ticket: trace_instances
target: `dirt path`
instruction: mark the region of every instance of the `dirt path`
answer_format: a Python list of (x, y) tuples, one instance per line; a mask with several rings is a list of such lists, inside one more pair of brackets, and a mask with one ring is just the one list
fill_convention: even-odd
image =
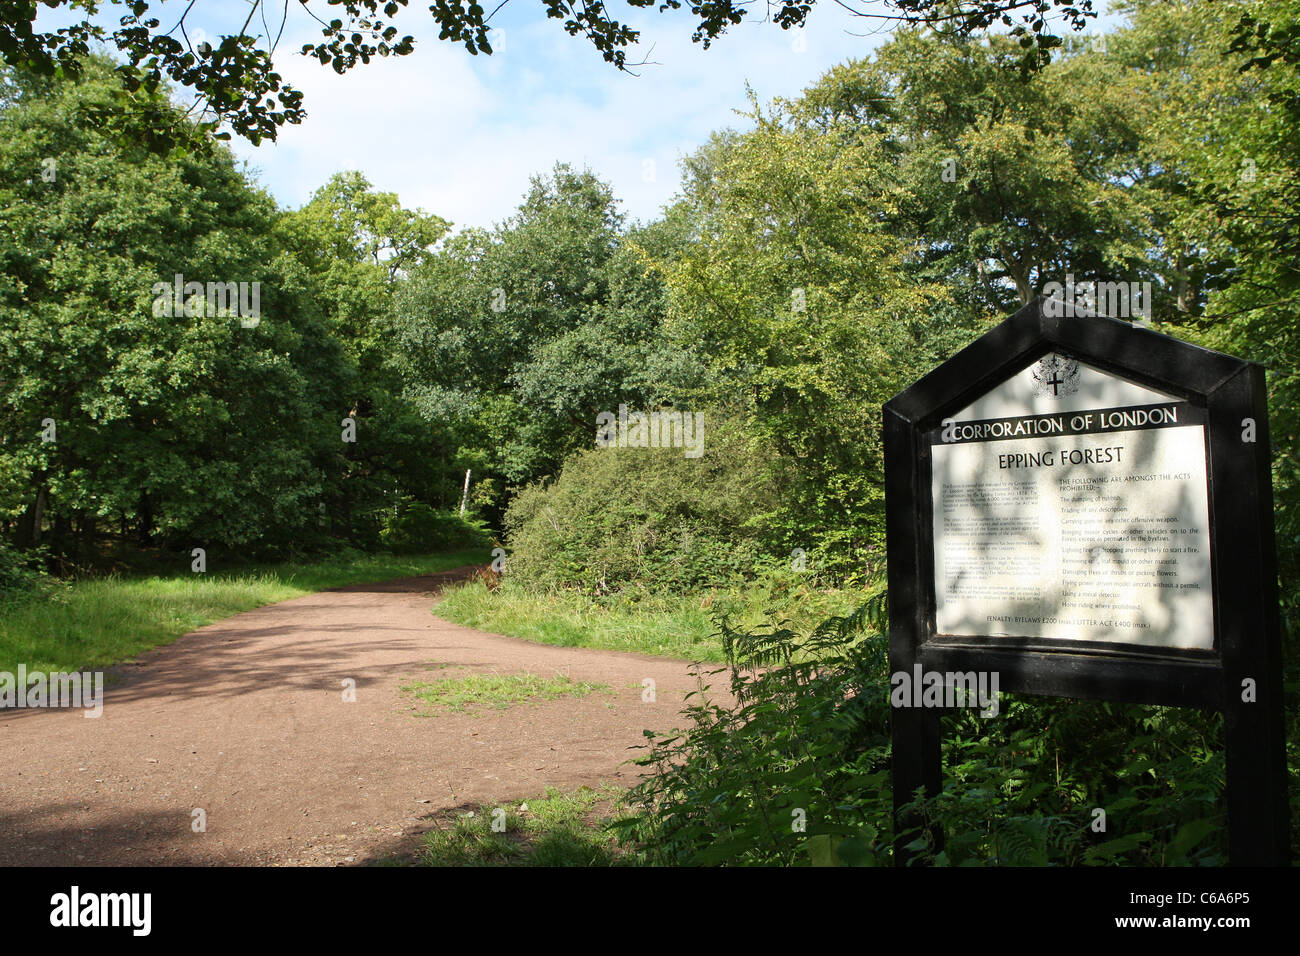
[[(453, 625), (429, 614), (434, 592), (458, 571), (312, 594), (227, 618), (115, 670), (118, 681), (105, 689), (103, 716), (88, 720), (80, 710), (9, 710), (0, 715), (0, 865), (262, 864), (273, 865), (359, 863), (412, 849), (434, 813), (470, 803), (528, 799), (549, 787), (631, 783), (638, 769), (623, 763), (643, 741), (642, 729), (675, 727), (685, 693), (697, 687), (688, 664), (641, 655), (538, 645)], [(523, 672), (605, 683), (613, 693), (514, 705), (508, 709), (418, 717), (429, 708), (398, 689), (400, 684), (441, 675)], [(642, 702), (642, 680), (655, 680), (656, 702)], [(191, 828), (195, 808), (206, 813), (206, 833)], [(344, 702), (343, 681), (355, 680), (355, 702)]]

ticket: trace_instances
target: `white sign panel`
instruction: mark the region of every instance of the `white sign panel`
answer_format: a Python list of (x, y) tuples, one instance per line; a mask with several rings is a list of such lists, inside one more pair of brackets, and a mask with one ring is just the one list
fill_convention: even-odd
[(936, 633), (1112, 642), (1209, 651), (1214, 646), (1204, 410), (1061, 355), (1049, 354), (946, 420), (932, 435), (932, 488)]

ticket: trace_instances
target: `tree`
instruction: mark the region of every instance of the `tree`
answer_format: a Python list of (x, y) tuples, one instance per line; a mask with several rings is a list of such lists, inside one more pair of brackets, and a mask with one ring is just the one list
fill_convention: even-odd
[[(82, 109), (111, 105), (116, 80), (111, 62), (92, 58), (79, 85), (6, 69), (0, 83), (0, 393), (0, 520), (21, 544), (49, 543), (60, 555), (90, 554), (105, 528), (131, 535), (143, 544), (163, 548), (233, 548), (271, 551), (309, 542), (315, 534), (325, 478), (340, 452), (339, 424), (350, 368), (315, 303), (315, 286), (306, 270), (274, 242), (274, 201), (242, 180), (227, 150), (162, 156), (117, 141), (103, 129), (77, 122)], [(169, 109), (160, 90), (156, 108)]]
[(350, 372), (339, 408), (357, 424), (357, 441), (345, 444), (329, 473), (324, 493), (331, 531), (358, 544), (373, 544), (380, 525), (380, 514), (408, 499), (447, 508), (458, 500), (465, 463), (456, 455), (460, 440), (453, 423), (427, 420), (402, 395), (402, 381), (391, 361), (393, 291), (406, 274), (428, 262), (451, 225), (439, 217), (402, 207), (396, 194), (376, 191), (361, 173), (353, 171), (335, 174), (301, 210), (285, 213), (276, 224), (277, 240), (306, 266), (316, 285), (314, 296), (333, 337), (345, 351)]
[(313, 257), (313, 265), (332, 262), (347, 263), (357, 261), (384, 267), (389, 281), (426, 260), (433, 248), (450, 231), (451, 223), (421, 210), (408, 210), (402, 207), (397, 194), (377, 192), (359, 171), (336, 173), (327, 184), (316, 191), (310, 203), (298, 214), (298, 218), (312, 227), (318, 241), (303, 252)]
[[(169, 30), (151, 11), (150, 0), (45, 0), (44, 6), (85, 10), (84, 18), (50, 32), (35, 29), (38, 4), (32, 0), (0, 0), (0, 54), (9, 65), (25, 65), (40, 75), (80, 76), (93, 44), (100, 41), (117, 49), (127, 60), (117, 68), (116, 110), (99, 111), (94, 117), (121, 123), (161, 148), (188, 129), (167, 111), (151, 108), (151, 95), (168, 79), (193, 92), (206, 130), (215, 130), (220, 123), (254, 143), (276, 138), (278, 127), (303, 121), (303, 96), (274, 70), (273, 57), (288, 14), (287, 2), (277, 19), (273, 10), (267, 36), (248, 32), (251, 24), (267, 19), (262, 0), (250, 0), (247, 16), (239, 32), (222, 36), (214, 43), (192, 43), (186, 25), (192, 3)], [(929, 24), (968, 36), (999, 23), (1009, 27), (1021, 50), (1020, 68), (1030, 70), (1043, 65), (1062, 38), (1053, 30), (1052, 15), (1059, 15), (1066, 29), (1080, 30), (1094, 14), (1091, 0), (879, 0), (883, 13), (839, 3), (861, 18)], [(416, 43), (412, 35), (401, 36), (391, 21), (409, 0), (326, 0), (342, 16), (323, 21), (302, 1), (303, 10), (321, 24), (322, 41), (305, 45), (301, 51), (341, 74), (376, 57), (409, 55)], [(568, 35), (585, 37), (606, 61), (622, 71), (637, 66), (627, 62), (627, 48), (637, 42), (640, 32), (611, 17), (604, 0), (541, 0), (547, 19), (559, 19)], [(488, 11), (475, 0), (436, 0), (429, 6), (441, 39), (462, 44), (471, 54), (491, 54), (491, 20), (507, 0)], [(698, 18), (692, 39), (706, 46), (747, 16), (747, 0), (687, 0), (691, 14)], [(786, 30), (803, 26), (817, 0), (781, 0), (767, 9), (774, 23)], [(102, 6), (124, 7), (118, 28), (110, 32), (93, 19)], [(658, 11), (680, 10), (684, 0), (661, 0)], [(657, 0), (626, 0), (633, 8), (655, 8)]]
[[(802, 102), (777, 101), (768, 112), (754, 104), (752, 133), (718, 138), (688, 162), (682, 202), (695, 239), (676, 259), (661, 263), (673, 299), (669, 329), (707, 359), (713, 377), (692, 396), (698, 406), (721, 407), (745, 422), (762, 445), (776, 450), (783, 464), (797, 463), (781, 492), (782, 507), (762, 518), (785, 549), (800, 548), (847, 574), (860, 573), (883, 551), (883, 471), (878, 428), (882, 404), (928, 366), (939, 349), (934, 333), (952, 313), (940, 284), (916, 279), (907, 265), (918, 254), (915, 242), (891, 227), (904, 194), (896, 157), (887, 137), (845, 118), (832, 118)], [(961, 336), (959, 322), (943, 334)]]
[(1300, 296), (1300, 76), (1300, 1), (1267, 0), (1233, 6), (1224, 17), (1224, 4), (1198, 2), (1171, 9), (1162, 3), (1133, 3), (1131, 30), (1134, 51), (1160, 50), (1160, 70), (1135, 71), (1134, 92), (1142, 99), (1151, 165), (1166, 172), (1158, 182), (1164, 216), (1166, 257), (1175, 257), (1183, 286), (1178, 297), (1180, 332), (1202, 344), (1253, 360), (1266, 367), (1281, 598), (1290, 634), (1300, 631), (1300, 376), (1300, 349), (1296, 343), (1296, 308)]
[(414, 269), (395, 296), (393, 354), (413, 403), (432, 421), (460, 423), (477, 437), (470, 444), (479, 451), (475, 469), (515, 486), (556, 474), (563, 459), (578, 449), (593, 447), (596, 413), (625, 403), (640, 407), (670, 402), (700, 370), (691, 348), (667, 337), (662, 325), (667, 306), (663, 281), (645, 261), (650, 252), (667, 255), (685, 239), (679, 222), (627, 229), (609, 187), (592, 174), (560, 164), (546, 177), (536, 177), (516, 214), (492, 230), (468, 229), (448, 239), (428, 262)]
[(696, 241), (664, 268), (673, 296), (672, 323), (708, 357), (718, 378), (701, 403), (731, 403), (784, 458), (799, 462), (797, 478), (771, 522), (785, 525), (789, 547), (820, 548), (845, 568), (861, 568), (881, 541), (883, 485), (877, 436), (881, 403), (964, 344), (988, 322), (1036, 296), (1048, 280), (1145, 278), (1160, 274), (1157, 205), (1144, 180), (1141, 121), (1150, 99), (1139, 100), (1123, 60), (1074, 43), (1060, 60), (1025, 78), (1006, 68), (1018, 57), (1015, 44), (1001, 35), (975, 39), (921, 30), (902, 30), (872, 58), (836, 66), (800, 98), (753, 111), (754, 131), (717, 137), (687, 161), (684, 202)]
[(1145, 260), (1140, 210), (1128, 183), (1139, 134), (1131, 116), (1133, 107), (1117, 92), (1123, 72), (1115, 61), (1087, 54), (1088, 46), (1072, 45), (1060, 60), (1026, 78), (1005, 69), (1017, 55), (1014, 44), (996, 35), (977, 40), (910, 30), (900, 31), (872, 59), (852, 61), (833, 69), (805, 95), (803, 107), (819, 124), (883, 134), (886, 153), (895, 161), (901, 194), (893, 229), (918, 241), (922, 273), (946, 283), (954, 295), (997, 314), (1029, 301), (1050, 280), (1064, 281), (1068, 272), (1083, 278), (1128, 278)]

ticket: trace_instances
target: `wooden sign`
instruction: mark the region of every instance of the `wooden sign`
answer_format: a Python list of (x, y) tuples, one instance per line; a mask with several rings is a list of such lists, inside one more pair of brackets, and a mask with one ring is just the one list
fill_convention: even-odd
[[(891, 671), (913, 684), (927, 674), (978, 676), (1002, 691), (1215, 709), (1225, 713), (1231, 863), (1285, 864), (1288, 844), (1281, 657), (1264, 376), (1261, 367), (1104, 316), (1056, 308), (1039, 298), (887, 403), (884, 411)], [(939, 707), (896, 706), (893, 712), (894, 795), (898, 808), (921, 786), (936, 794), (940, 787)]]

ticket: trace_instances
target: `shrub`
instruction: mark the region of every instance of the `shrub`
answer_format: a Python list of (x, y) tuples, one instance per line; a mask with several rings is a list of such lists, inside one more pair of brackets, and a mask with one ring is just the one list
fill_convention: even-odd
[[(827, 619), (803, 642), (788, 628), (771, 626), (740, 632), (720, 622), (734, 705), (701, 702), (686, 708), (687, 727), (669, 734), (649, 734), (649, 752), (637, 762), (655, 771), (628, 794), (629, 815), (618, 822), (622, 841), (636, 845), (647, 862), (659, 864), (792, 864), (875, 865), (892, 863), (894, 834), (887, 637), (881, 595), (852, 614)], [(1219, 716), (1190, 710), (1003, 695), (998, 718), (985, 718), (966, 708), (942, 716), (944, 787), (931, 799), (916, 798), (904, 808), (910, 827), (902, 836), (915, 860), (936, 865), (1220, 865), (1224, 862), (1222, 721)], [(1106, 830), (1094, 832), (1095, 808), (1106, 810)], [(942, 848), (931, 840), (932, 826), (945, 834)]]
[(382, 546), (398, 554), (426, 553), (485, 546), (491, 543), (491, 536), (481, 521), (470, 517), (463, 517), (456, 511), (441, 511), (422, 503), (408, 503), (399, 507), (397, 515), (388, 517), (379, 535)]
[(739, 433), (716, 429), (707, 434), (705, 452), (698, 458), (686, 458), (680, 448), (599, 448), (581, 452), (567, 459), (558, 478), (550, 484), (529, 486), (514, 499), (504, 518), (510, 548), (506, 568), (509, 577), (533, 587), (579, 589), (589, 594), (607, 594), (633, 587), (684, 589), (730, 584), (752, 578), (767, 550), (764, 516), (780, 506), (772, 477), (772, 459)]
[(42, 593), (51, 585), (53, 580), (40, 566), (41, 554), (21, 551), (0, 540), (0, 600), (15, 598)]
[(808, 864), (814, 859), (847, 859), (861, 864), (889, 861), (892, 835), (889, 783), (889, 709), (887, 689), (887, 643), (877, 627), (881, 610), (879, 598), (849, 615), (829, 618), (803, 643), (785, 627), (766, 627), (743, 633), (721, 626), (735, 706), (701, 702), (686, 709), (691, 725), (686, 731), (650, 736), (650, 753), (637, 762), (656, 771), (627, 794), (632, 814), (617, 822), (623, 840), (641, 845), (648, 863), (674, 865), (741, 864)]

